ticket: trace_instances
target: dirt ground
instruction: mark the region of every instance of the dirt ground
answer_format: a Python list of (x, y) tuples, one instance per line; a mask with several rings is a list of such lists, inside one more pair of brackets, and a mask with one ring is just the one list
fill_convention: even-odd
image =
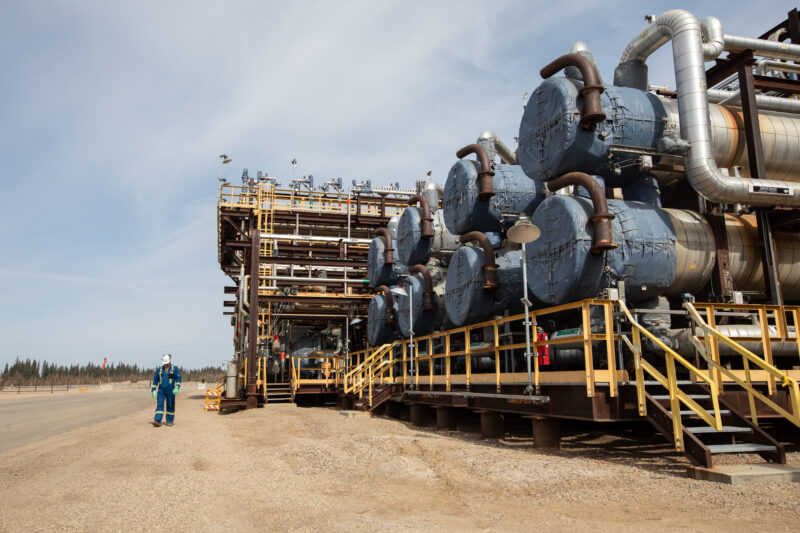
[[(800, 517), (800, 483), (779, 483), (739, 487), (686, 479), (685, 460), (661, 441), (616, 431), (610, 437), (597, 430), (572, 432), (561, 451), (540, 452), (522, 435), (502, 441), (483, 441), (477, 433), (416, 428), (403, 421), (363, 415), (344, 416), (334, 409), (277, 406), (220, 416), (202, 411), (202, 396), (179, 397), (175, 427), (150, 427), (151, 408), (21, 446), (0, 453), (0, 531), (102, 530), (119, 531), (218, 531), (226, 529), (267, 531), (529, 531), (533, 530), (664, 531), (797, 531)], [(789, 463), (800, 464), (800, 453), (790, 453)]]

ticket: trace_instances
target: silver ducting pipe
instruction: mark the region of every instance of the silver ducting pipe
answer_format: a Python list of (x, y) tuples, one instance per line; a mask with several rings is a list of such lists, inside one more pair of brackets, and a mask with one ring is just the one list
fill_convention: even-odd
[[(759, 112), (759, 119), (766, 177), (772, 179), (800, 182), (800, 117), (770, 112)], [(743, 124), (742, 109), (712, 104), (708, 106), (708, 115), (713, 157), (717, 167), (727, 169), (734, 167), (742, 167), (741, 176), (751, 177), (750, 165), (746, 147), (746, 140)], [(661, 99), (670, 122), (676, 124), (681, 123), (679, 105), (675, 100)], [(792, 100), (798, 104), (799, 100)]]
[(358, 284), (360, 283), (365, 284), (369, 283), (369, 279), (354, 279), (352, 278), (344, 279), (314, 277), (279, 276), (278, 276), (262, 276), (259, 278), (268, 280), (300, 283), (305, 284), (338, 284), (349, 283)]
[[(756, 324), (734, 324), (732, 325), (718, 325), (715, 329), (726, 336), (738, 339), (754, 339), (752, 340), (737, 340), (737, 342), (745, 348), (755, 353), (760, 353), (763, 349), (760, 326)], [(773, 356), (783, 357), (788, 356), (798, 357), (798, 346), (792, 339), (796, 339), (796, 331), (794, 326), (788, 326), (788, 339), (784, 341), (771, 341), (771, 347)], [(669, 337), (674, 339), (679, 347), (679, 352), (683, 354), (693, 354), (694, 347), (691, 341), (692, 332), (688, 329), (675, 329), (669, 331)], [(718, 343), (720, 356), (741, 356), (738, 352), (720, 342)], [(768, 326), (772, 338), (778, 338), (776, 326)]]
[(661, 15), (643, 32), (630, 43), (623, 54), (620, 65), (629, 64), (633, 61), (644, 61), (651, 53), (671, 39), (673, 46), (673, 59), (675, 68), (681, 136), (692, 145), (685, 159), (687, 179), (698, 193), (710, 201), (718, 203), (738, 203), (757, 206), (800, 206), (800, 188), (788, 182), (773, 180), (747, 180), (722, 174), (715, 161), (709, 123), (709, 105), (707, 99), (704, 60), (704, 50), (709, 48), (702, 43), (702, 32), (700, 24), (692, 14), (683, 10), (672, 10)]
[(699, 20), (701, 26), (703, 42), (703, 48), (704, 60), (709, 61), (714, 60), (723, 52), (725, 43), (723, 27), (721, 21), (715, 17), (705, 17)]
[[(756, 99), (759, 111), (773, 111), (787, 113), (800, 113), (800, 100), (782, 97), (757, 94)], [(728, 91), (716, 89), (710, 89), (707, 91), (708, 97), (708, 101), (713, 104), (723, 104), (734, 106), (739, 106), (741, 101), (741, 94), (737, 91)]]
[(752, 49), (757, 56), (766, 57), (777, 59), (794, 60), (800, 59), (800, 45), (793, 44), (789, 44), (782, 42), (724, 34), (724, 48), (726, 51), (737, 52)]
[(767, 72), (787, 72), (800, 73), (800, 65), (793, 63), (788, 63), (780, 61), (761, 59), (756, 64), (755, 73), (761, 75), (766, 75)]
[(285, 234), (261, 233), (260, 238), (262, 239), (285, 240), (306, 241), (315, 242), (343, 242), (346, 244), (370, 244), (372, 239), (350, 238), (346, 238), (330, 236), (317, 236), (293, 234)]
[(499, 137), (495, 136), (495, 149), (498, 155), (503, 163), (513, 165), (517, 164), (516, 161), (516, 156), (514, 153)]

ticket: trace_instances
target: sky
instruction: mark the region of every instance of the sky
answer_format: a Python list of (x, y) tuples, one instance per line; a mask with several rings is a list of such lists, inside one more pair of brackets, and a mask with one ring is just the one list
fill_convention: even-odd
[[(232, 331), (222, 306), (225, 278), (217, 264), (216, 233), (218, 154), (227, 153), (234, 161), (223, 167), (223, 176), (236, 183), (243, 168), (266, 171), (287, 183), (291, 178), (291, 159), (298, 160), (297, 175), (313, 174), (317, 180), (339, 177), (411, 186), (428, 171), (441, 183), (455, 160), (455, 151), (489, 128), (513, 148), (522, 112), (523, 92), (531, 93), (540, 82), (539, 69), (580, 40), (588, 44), (607, 83), (626, 44), (645, 26), (643, 16), (677, 8), (720, 18), (727, 33), (756, 37), (783, 19), (794, 4), (784, 1), (740, 2), (506, 1), (185, 1), (106, 2), (38, 0), (34, 2), (2, 2), (0, 14), (0, 365), (26, 356), (64, 364), (109, 361), (155, 366), (166, 351), (184, 368), (220, 364), (232, 355)], [(650, 59), (650, 84), (674, 86), (669, 46)]]

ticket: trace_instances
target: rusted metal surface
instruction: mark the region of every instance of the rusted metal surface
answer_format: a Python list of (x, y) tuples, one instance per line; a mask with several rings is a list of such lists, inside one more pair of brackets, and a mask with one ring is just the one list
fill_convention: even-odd
[(716, 245), (716, 261), (714, 273), (712, 280), (712, 286), (721, 299), (728, 297), (735, 288), (730, 267), (730, 259), (729, 246), (725, 222), (724, 213), (720, 210), (719, 206), (715, 205), (707, 217), (707, 219), (713, 231)]
[(394, 265), (394, 252), (391, 235), (387, 228), (380, 228), (375, 231), (375, 235), (382, 238), (384, 242), (384, 264), (389, 265)]
[(502, 415), (495, 411), (481, 410), (476, 412), (480, 413), (481, 427), (481, 434), (483, 439), (502, 439), (505, 435), (504, 419)]
[(494, 249), (488, 238), (484, 233), (477, 231), (473, 231), (460, 236), (460, 242), (464, 244), (475, 241), (482, 247), (484, 255), (484, 280), (483, 291), (488, 292), (496, 290), (499, 286), (497, 275), (497, 266), (494, 254)]
[(602, 109), (601, 95), (604, 90), (598, 79), (596, 68), (589, 59), (578, 53), (569, 53), (556, 59), (541, 69), (540, 73), (543, 78), (548, 78), (570, 65), (578, 68), (583, 79), (584, 85), (580, 92), (584, 100), (584, 104), (581, 116), (581, 125), (584, 129), (593, 130), (598, 123), (606, 119), (606, 116)]
[(436, 406), (436, 428), (438, 429), (455, 430), (457, 426), (456, 421), (456, 415), (455, 408), (448, 406)]
[(421, 223), (421, 238), (431, 238), (434, 236), (433, 229), (433, 217), (432, 217), (429, 203), (426, 197), (421, 194), (417, 194), (408, 200), (408, 205), (412, 206), (419, 203), (422, 210)]
[(423, 404), (415, 403), (410, 404), (410, 421), (412, 425), (417, 426), (424, 426), (428, 425), (428, 413), (429, 407)]
[(386, 301), (385, 318), (385, 322), (387, 326), (392, 326), (394, 323), (394, 318), (393, 299), (390, 288), (385, 285), (381, 285), (375, 288), (375, 292), (379, 294), (383, 294)]
[(462, 158), (470, 154), (476, 154), (479, 159), (481, 170), (478, 172), (479, 186), (478, 200), (482, 201), (487, 201), (495, 195), (493, 187), (493, 180), (494, 172), (491, 168), (487, 153), (483, 147), (477, 144), (470, 144), (458, 150), (456, 154), (458, 158)]
[(597, 255), (617, 247), (613, 240), (611, 221), (615, 216), (609, 212), (607, 201), (603, 190), (594, 178), (584, 172), (571, 172), (547, 182), (547, 187), (552, 193), (570, 185), (578, 185), (583, 187), (589, 192), (594, 209), (594, 213), (590, 219), (593, 223), (594, 230), (593, 235), (593, 242), (590, 253)]
[(561, 421), (556, 418), (541, 416), (530, 416), (528, 417), (532, 422), (532, 428), (535, 448), (560, 448), (561, 442)]

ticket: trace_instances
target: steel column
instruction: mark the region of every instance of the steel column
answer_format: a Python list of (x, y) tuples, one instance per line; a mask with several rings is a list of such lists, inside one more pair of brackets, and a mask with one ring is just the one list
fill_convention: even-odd
[[(751, 178), (756, 179), (765, 179), (766, 175), (757, 106), (755, 95), (755, 86), (752, 68), (754, 61), (752, 57), (738, 66), (738, 73), (747, 147)], [(759, 207), (756, 211), (758, 225), (758, 235), (765, 282), (765, 290), (767, 298), (775, 305), (783, 305), (783, 300), (776, 265), (775, 251), (772, 232), (768, 216), (768, 210)]]
[(257, 217), (254, 212), (250, 218), (251, 239), (250, 260), (250, 289), (249, 330), (249, 346), (247, 360), (247, 378), (246, 397), (248, 409), (257, 407), (257, 394), (256, 390), (257, 370), (258, 328), (259, 306), (259, 293), (258, 289), (259, 281), (259, 258), (260, 232), (257, 226)]

